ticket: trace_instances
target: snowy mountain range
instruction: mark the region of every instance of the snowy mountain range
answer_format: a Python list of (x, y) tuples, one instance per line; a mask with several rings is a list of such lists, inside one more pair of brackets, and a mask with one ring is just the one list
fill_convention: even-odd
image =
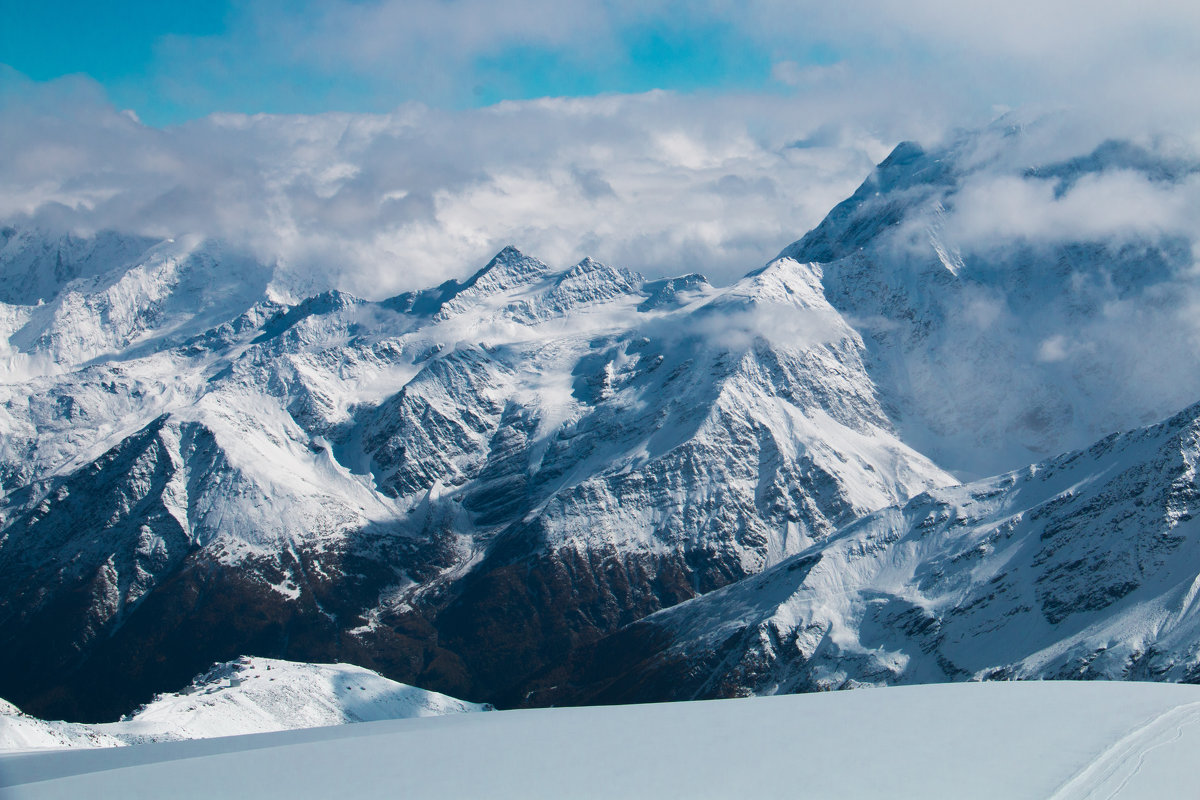
[[(0, 646), (25, 656), (0, 663), (0, 694), (40, 717), (110, 719), (242, 652), (301, 661), (348, 661), (414, 685), (501, 705), (619, 698), (657, 699), (990, 676), (1098, 675), (1186, 680), (1197, 673), (1190, 594), (1195, 411), (1048, 462), (1045, 457), (1166, 416), (1200, 398), (1188, 304), (1195, 290), (1188, 243), (1171, 229), (1007, 233), (1001, 244), (971, 214), (981, 180), (1029, 183), (1057, 203), (1114, 176), (1167, 188), (1190, 180), (1196, 168), (1125, 144), (1106, 144), (1085, 158), (1030, 164), (1019, 132), (996, 126), (928, 152), (905, 142), (816, 229), (731, 287), (713, 287), (699, 274), (654, 280), (588, 259), (560, 271), (508, 247), (468, 279), (373, 302), (334, 291), (298, 300), (276, 283), (272, 268), (198, 237), (155, 242), (111, 233), (82, 238), (9, 228), (0, 243), (0, 373)], [(960, 479), (1015, 469), (999, 477), (960, 486)]]

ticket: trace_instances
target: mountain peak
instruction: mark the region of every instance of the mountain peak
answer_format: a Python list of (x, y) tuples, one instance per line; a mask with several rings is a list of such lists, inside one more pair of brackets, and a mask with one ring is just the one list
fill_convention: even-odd
[(589, 257), (584, 258), (576, 264), (561, 274), (558, 280), (558, 285), (568, 281), (582, 278), (615, 281), (628, 284), (641, 279), (640, 277), (626, 269), (618, 267), (614, 267)]
[(403, 313), (446, 316), (470, 300), (489, 296), (540, 280), (550, 273), (549, 267), (537, 259), (527, 256), (511, 244), (501, 250), (484, 266), (463, 282), (453, 279), (446, 281), (435, 288), (413, 292), (407, 292), (384, 301), (384, 306)]
[(527, 256), (510, 244), (496, 254), (487, 264), (462, 284), (454, 294), (458, 297), (469, 291), (476, 296), (485, 296), (527, 284), (546, 276), (550, 271), (549, 267), (538, 259)]
[(590, 256), (586, 256), (577, 263), (567, 272), (576, 272), (581, 273), (601, 269), (611, 269), (604, 264), (596, 260)]
[(926, 150), (916, 141), (905, 140), (896, 145), (888, 156), (878, 165), (878, 169), (884, 169), (909, 165), (925, 155)]
[(706, 277), (698, 273), (691, 273), (686, 275), (645, 283), (642, 287), (642, 291), (650, 296), (638, 306), (638, 311), (647, 311), (660, 308), (670, 308), (682, 305), (684, 301), (698, 295), (711, 287)]

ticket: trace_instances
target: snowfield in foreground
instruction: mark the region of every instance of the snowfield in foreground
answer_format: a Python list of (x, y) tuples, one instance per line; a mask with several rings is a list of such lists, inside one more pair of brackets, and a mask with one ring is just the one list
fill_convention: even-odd
[(162, 694), (127, 718), (111, 723), (87, 724), (40, 720), (20, 713), (16, 708), (0, 699), (0, 751), (64, 747), (109, 747), (144, 743), (208, 738), (375, 721), (483, 711), (488, 707), (389, 680), (370, 670), (349, 664), (309, 664), (257, 657), (245, 657), (215, 665), (180, 692)]
[(273, 797), (791, 797), (1154, 798), (1182, 796), (1194, 783), (1194, 755), (1200, 747), (1200, 688), (1186, 685), (1102, 682), (1012, 682), (934, 685), (704, 702), (512, 711), (403, 720), (111, 749), (65, 750), (0, 756), (0, 791), (6, 798)]

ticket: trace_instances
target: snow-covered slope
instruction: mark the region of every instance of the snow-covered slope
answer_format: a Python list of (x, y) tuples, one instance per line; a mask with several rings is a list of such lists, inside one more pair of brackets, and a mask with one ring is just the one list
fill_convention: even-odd
[(871, 514), (804, 552), (750, 579), (654, 615), (600, 643), (582, 697), (615, 700), (709, 697), (837, 689), (862, 685), (991, 679), (1116, 679), (1196, 682), (1200, 679), (1200, 616), (1195, 611), (1200, 578), (1200, 490), (1195, 469), (1200, 460), (1200, 405), (1157, 425), (1108, 437), (1089, 448), (985, 481), (928, 492), (903, 505)]
[(929, 686), (720, 701), (591, 708), (506, 711), (112, 749), (0, 755), (0, 793), (10, 798), (251, 796), (265, 798), (351, 797), (494, 798), (560, 797), (599, 798), (723, 797), (952, 798), (1121, 798), (1187, 797), (1194, 789), (1195, 751), (1200, 745), (1200, 691), (1188, 685), (1040, 682)]
[(123, 740), (99, 732), (88, 726), (69, 722), (47, 721), (23, 714), (19, 709), (6, 701), (0, 699), (0, 753), (4, 752), (73, 747), (112, 747), (125, 745)]
[[(33, 379), (14, 372), (0, 388), (0, 526), (0, 643), (32, 655), (0, 669), (0, 688), (23, 706), (49, 716), (110, 717), (217, 660), (245, 650), (308, 660), (357, 659), (398, 678), (477, 698), (511, 702), (522, 678), (597, 636), (665, 606), (759, 571), (869, 512), (953, 479), (897, 438), (864, 367), (862, 339), (825, 301), (817, 271), (784, 258), (722, 290), (694, 275), (658, 282), (587, 259), (560, 272), (509, 247), (468, 280), (372, 303), (333, 291), (283, 306), (268, 297), (269, 270), (220, 255), (218, 243), (162, 243), (136, 264), (92, 282), (71, 281), (46, 306), (14, 310), (13, 356), (52, 364)], [(120, 308), (124, 327), (104, 322)], [(105, 692), (90, 691), (98, 670)]]
[[(130, 261), (117, 256), (117, 245), (102, 237), (91, 241), (95, 251), (87, 258), (88, 270), (61, 285), (32, 307), (6, 306), (5, 315), (21, 324), (9, 323), (1, 365), (8, 381), (70, 370), (94, 361), (125, 361), (174, 346), (217, 325), (231, 321), (265, 296), (273, 272), (269, 267), (213, 242), (194, 237), (167, 240), (148, 248)], [(0, 250), (0, 270), (11, 270), (14, 265), (5, 263)], [(133, 246), (129, 241), (119, 240), (125, 249)], [(79, 249), (85, 243), (71, 240)]]
[(51, 301), (65, 285), (78, 278), (91, 278), (136, 264), (157, 243), (149, 238), (124, 235), (109, 231), (90, 236), (61, 235), (37, 230), (0, 226), (0, 303), (32, 306)]
[(393, 719), (402, 719), (484, 711), (487, 707), (392, 681), (368, 669), (347, 664), (308, 664), (256, 657), (244, 657), (236, 661), (216, 665), (181, 692), (161, 695), (120, 722), (91, 725), (93, 729), (131, 743), (205, 738)]
[(107, 747), (154, 742), (199, 739), (353, 723), (484, 711), (489, 708), (389, 680), (370, 670), (346, 664), (308, 664), (261, 658), (244, 657), (236, 661), (217, 664), (178, 693), (163, 694), (119, 722), (92, 724), (44, 721), (22, 714), (13, 706), (0, 700), (0, 751), (59, 747)]

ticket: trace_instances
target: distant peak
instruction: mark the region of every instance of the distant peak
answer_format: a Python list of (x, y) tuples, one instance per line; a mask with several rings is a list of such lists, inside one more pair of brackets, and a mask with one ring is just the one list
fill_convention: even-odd
[(1073, 186), (1081, 177), (1110, 170), (1125, 170), (1139, 173), (1149, 180), (1159, 182), (1177, 182), (1200, 171), (1200, 165), (1182, 158), (1157, 154), (1133, 142), (1110, 139), (1101, 143), (1090, 153), (1065, 160), (1029, 168), (1024, 171), (1024, 176), (1047, 179), (1054, 178), (1060, 181), (1056, 194), (1060, 196)]
[(433, 289), (401, 295), (386, 301), (386, 306), (402, 313), (414, 313), (422, 315), (444, 316), (456, 313), (468, 304), (476, 300), (540, 281), (550, 273), (549, 267), (541, 261), (524, 254), (512, 245), (507, 245), (482, 268), (464, 282), (450, 280)]
[(486, 265), (463, 282), (453, 279), (446, 281), (435, 288), (417, 292), (408, 292), (384, 301), (384, 306), (402, 313), (413, 313), (421, 315), (432, 315), (443, 313), (448, 305), (463, 297), (477, 297), (490, 295), (536, 281), (549, 273), (549, 267), (538, 260), (524, 254), (512, 245), (508, 245), (491, 258)]
[(686, 275), (645, 283), (641, 290), (648, 295), (647, 299), (637, 307), (639, 311), (647, 311), (655, 309), (677, 307), (702, 292), (711, 287), (705, 276), (698, 273), (691, 273)]
[(568, 279), (596, 273), (600, 273), (630, 281), (634, 277), (633, 273), (623, 268), (614, 267), (589, 257), (584, 258), (575, 265), (564, 272), (560, 281)]
[(925, 150), (915, 141), (906, 140), (899, 143), (885, 159), (877, 166), (881, 169), (906, 166), (926, 155)]
[(460, 287), (459, 291), (474, 288), (485, 293), (507, 289), (530, 281), (549, 273), (549, 268), (544, 263), (523, 253), (509, 244), (493, 257), (482, 269), (477, 272)]
[(307, 318), (330, 315), (349, 307), (364, 304), (362, 300), (351, 294), (338, 290), (330, 290), (306, 298), (294, 306), (278, 314), (264, 325), (260, 334), (254, 340), (255, 344), (262, 343), (280, 335)]
[(850, 197), (835, 206), (818, 226), (780, 253), (778, 257), (790, 257), (799, 262), (829, 263), (861, 250), (881, 234), (900, 222), (909, 209), (953, 185), (955, 178), (953, 159), (945, 158), (945, 151), (928, 152), (914, 141), (901, 141)]
[(522, 252), (512, 245), (506, 245), (502, 250), (497, 253), (489, 263), (502, 262), (527, 258)]
[(554, 277), (553, 288), (547, 299), (560, 311), (584, 303), (600, 302), (621, 295), (636, 293), (644, 280), (641, 276), (621, 267), (615, 267), (587, 257)]

